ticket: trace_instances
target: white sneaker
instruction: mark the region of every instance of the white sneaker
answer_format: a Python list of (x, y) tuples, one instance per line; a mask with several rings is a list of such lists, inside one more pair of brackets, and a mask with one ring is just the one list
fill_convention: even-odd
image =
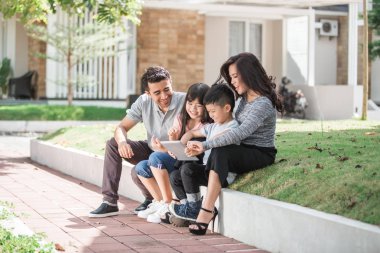
[(163, 217), (164, 218), (166, 213), (169, 212), (169, 204), (164, 202), (163, 202), (161, 206), (157, 211), (152, 214), (148, 215), (147, 220), (148, 222), (155, 223), (160, 223), (161, 221), (161, 217)]
[(163, 202), (153, 200), (153, 202), (149, 205), (147, 209), (140, 211), (139, 211), (137, 215), (138, 217), (146, 219), (149, 215), (154, 213), (162, 206)]

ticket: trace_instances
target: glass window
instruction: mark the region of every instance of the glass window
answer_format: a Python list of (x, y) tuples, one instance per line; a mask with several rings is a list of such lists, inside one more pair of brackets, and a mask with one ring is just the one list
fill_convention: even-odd
[(254, 23), (247, 21), (230, 21), (229, 28), (229, 56), (235, 55), (239, 53), (248, 51), (254, 54), (261, 60), (262, 56), (262, 24)]
[(249, 26), (249, 51), (256, 55), (256, 56), (261, 62), (262, 56), (262, 25), (260, 24), (250, 23)]
[(230, 25), (229, 44), (229, 54), (230, 56), (235, 55), (241, 52), (245, 51), (245, 22), (235, 21), (231, 21), (229, 27)]

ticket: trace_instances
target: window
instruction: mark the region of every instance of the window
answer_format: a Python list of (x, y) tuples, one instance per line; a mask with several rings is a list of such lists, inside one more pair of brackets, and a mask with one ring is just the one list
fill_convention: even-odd
[(256, 55), (261, 61), (262, 57), (262, 24), (255, 23), (247, 21), (230, 21), (229, 28), (229, 56), (235, 55), (241, 52), (247, 51), (252, 53)]

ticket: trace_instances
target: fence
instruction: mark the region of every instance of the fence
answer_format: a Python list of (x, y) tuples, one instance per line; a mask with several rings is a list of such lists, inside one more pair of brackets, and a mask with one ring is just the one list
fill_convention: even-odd
[[(80, 81), (81, 85), (74, 85), (73, 90), (74, 99), (126, 99), (128, 95), (135, 93), (136, 53), (135, 47), (136, 29), (132, 23), (126, 21), (125, 26), (128, 28), (122, 33), (128, 33), (127, 39), (117, 45), (119, 53), (111, 55), (106, 53), (114, 49), (110, 47), (103, 48), (104, 55), (92, 57), (78, 63), (71, 69), (72, 79), (75, 83)], [(46, 60), (46, 94), (48, 98), (67, 98), (67, 67), (65, 62), (61, 62), (50, 59)], [(56, 14), (49, 16), (48, 29), (49, 32), (54, 32), (56, 28), (56, 24), (67, 24), (68, 21), (73, 23), (76, 27), (83, 27), (88, 24), (94, 24), (94, 20), (88, 11), (83, 17), (78, 17), (68, 20), (68, 17), (64, 12), (58, 10)], [(57, 49), (50, 45), (47, 45), (47, 55), (55, 55)]]

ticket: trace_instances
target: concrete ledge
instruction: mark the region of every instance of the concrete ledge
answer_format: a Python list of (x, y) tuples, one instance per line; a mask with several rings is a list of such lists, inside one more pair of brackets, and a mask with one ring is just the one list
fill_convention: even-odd
[[(379, 252), (380, 246), (380, 227), (360, 222), (335, 215), (328, 214), (299, 206), (227, 189), (223, 189), (217, 204), (220, 210), (218, 231), (227, 236), (272, 252), (296, 253), (345, 252), (372, 253)], [(67, 148), (36, 140), (31, 140), (31, 158), (35, 161), (82, 180), (101, 186), (102, 178), (103, 158), (84, 152), (73, 149)], [(130, 178), (131, 165), (124, 163), (120, 186), (120, 194), (132, 199), (140, 201), (144, 198)]]
[(117, 125), (120, 121), (12, 121), (0, 120), (0, 132), (47, 132), (56, 130), (65, 127), (85, 125), (109, 124)]
[[(54, 169), (63, 173), (74, 177), (101, 187), (103, 175), (103, 166), (104, 158), (96, 155), (86, 152), (70, 148), (66, 148), (46, 142), (33, 139), (30, 144), (31, 159), (41, 164), (46, 165)], [(130, 175), (132, 165), (126, 162), (123, 162), (123, 166), (119, 189), (119, 194), (126, 196), (131, 199), (138, 201), (143, 201), (144, 198), (137, 186), (133, 182)]]

